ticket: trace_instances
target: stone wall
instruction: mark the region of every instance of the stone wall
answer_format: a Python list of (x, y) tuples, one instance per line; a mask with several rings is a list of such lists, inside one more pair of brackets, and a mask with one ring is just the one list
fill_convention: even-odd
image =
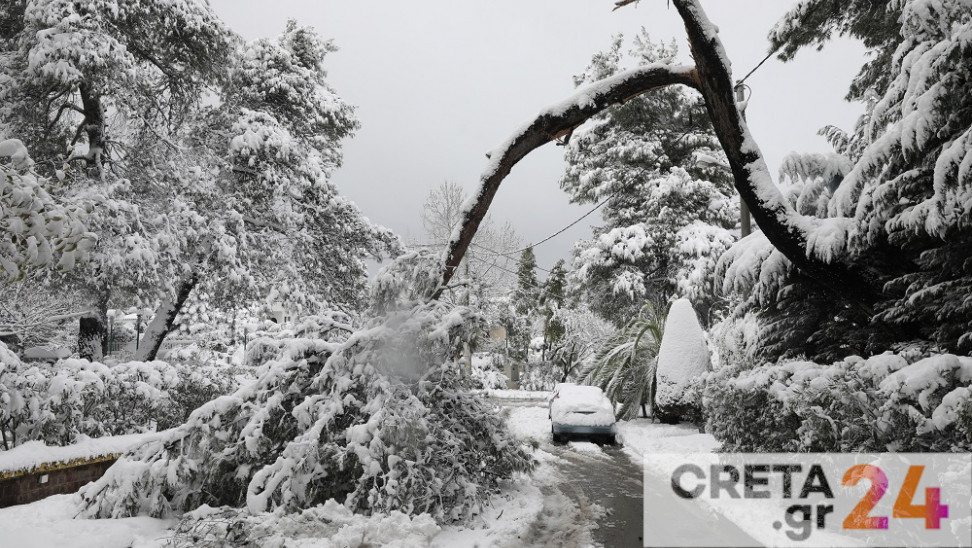
[(100, 478), (118, 457), (112, 456), (76, 461), (71, 463), (40, 467), (31, 471), (0, 478), (0, 508), (33, 502), (55, 494), (64, 494), (77, 492), (83, 485)]

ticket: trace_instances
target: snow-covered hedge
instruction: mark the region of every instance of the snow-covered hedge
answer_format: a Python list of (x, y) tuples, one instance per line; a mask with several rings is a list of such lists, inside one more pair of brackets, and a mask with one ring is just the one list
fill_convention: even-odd
[(472, 311), (432, 302), (401, 313), (391, 313), (343, 339), (290, 339), (261, 370), (257, 380), (192, 412), (187, 423), (117, 462), (104, 477), (81, 490), (88, 517), (115, 517), (149, 513), (157, 516), (196, 509), (202, 505), (245, 507), (254, 513), (275, 509), (291, 513), (334, 499), (358, 513), (401, 511), (411, 515), (428, 513), (441, 522), (477, 514), (484, 499), (515, 473), (532, 469), (533, 462), (525, 446), (511, 436), (494, 410), (473, 393), (451, 360), (459, 344), (479, 322)]
[(38, 440), (50, 445), (66, 445), (74, 442), (79, 435), (97, 437), (151, 431), (159, 425), (168, 426), (184, 418), (190, 410), (216, 396), (217, 391), (230, 388), (229, 380), (220, 380), (220, 372), (209, 372), (216, 380), (207, 379), (205, 373), (187, 366), (175, 366), (162, 361), (144, 362), (127, 362), (110, 365), (78, 359), (64, 359), (53, 364), (41, 363), (25, 363), (0, 342), (0, 431), (2, 435), (2, 448), (9, 449), (24, 442)]
[(704, 397), (708, 431), (721, 441), (726, 451), (916, 451), (972, 451), (972, 358), (945, 354), (925, 358), (911, 363), (901, 355), (886, 353), (865, 359), (853, 356), (828, 366), (798, 360), (769, 364), (740, 372), (727, 368), (715, 372), (709, 377)]
[(673, 423), (683, 420), (698, 420), (700, 416), (699, 408), (700, 404), (697, 379), (704, 377), (711, 367), (710, 355), (704, 332), (691, 302), (685, 297), (672, 303), (665, 322), (664, 332), (659, 347), (656, 365), (656, 385), (653, 409), (655, 414), (662, 422)]

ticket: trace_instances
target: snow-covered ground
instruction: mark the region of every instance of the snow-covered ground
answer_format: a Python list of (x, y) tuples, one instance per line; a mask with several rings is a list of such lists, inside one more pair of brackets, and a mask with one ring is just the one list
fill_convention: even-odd
[[(358, 538), (373, 545), (452, 547), (459, 546), (499, 547), (548, 544), (554, 540), (563, 545), (584, 546), (593, 544), (593, 532), (605, 516), (605, 509), (568, 489), (570, 482), (559, 469), (567, 456), (572, 459), (611, 459), (601, 446), (585, 441), (573, 441), (564, 446), (551, 446), (550, 422), (546, 405), (520, 405), (503, 408), (503, 413), (513, 433), (534, 445), (539, 467), (531, 477), (521, 476), (503, 492), (496, 496), (478, 518), (461, 526), (436, 526), (429, 520), (418, 518), (349, 515), (345, 521), (331, 520), (330, 530), (302, 531), (294, 546), (355, 546), (342, 539)], [(77, 499), (71, 495), (60, 495), (34, 503), (0, 510), (0, 531), (4, 532), (3, 545), (25, 547), (71, 546), (161, 548), (176, 534), (177, 521), (143, 517), (114, 520), (94, 520), (74, 519), (78, 512)], [(657, 424), (645, 419), (618, 422), (618, 441), (624, 444), (623, 451), (640, 467), (643, 454), (713, 451), (719, 444), (711, 437), (690, 426)]]
[(170, 538), (175, 520), (163, 520), (146, 517), (104, 520), (73, 519), (78, 514), (77, 498), (73, 495), (57, 495), (29, 504), (0, 509), (0, 528), (3, 546), (23, 548), (53, 548), (57, 547), (88, 548), (145, 548), (163, 545), (161, 539)]

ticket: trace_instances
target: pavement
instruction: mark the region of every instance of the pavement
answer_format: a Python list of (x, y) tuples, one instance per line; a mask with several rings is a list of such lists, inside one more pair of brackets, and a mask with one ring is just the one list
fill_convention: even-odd
[[(620, 445), (604, 446), (581, 440), (560, 444), (553, 443), (548, 427), (537, 424), (532, 438), (539, 443), (538, 450), (553, 456), (544, 458), (554, 470), (536, 479), (544, 496), (544, 509), (531, 526), (525, 538), (519, 539), (523, 546), (553, 546), (576, 547), (592, 546), (617, 547), (641, 547), (651, 544), (644, 544), (644, 496), (670, 489), (664, 479), (649, 474), (649, 489), (645, 490), (642, 466)], [(661, 499), (660, 495), (655, 504), (649, 504), (655, 513), (651, 516), (649, 534), (666, 531), (665, 538), (684, 538), (685, 546), (721, 546), (762, 546), (730, 521), (689, 501), (680, 504)], [(516, 407), (540, 406), (535, 402), (497, 402), (508, 410)], [(539, 436), (545, 430), (547, 435)]]

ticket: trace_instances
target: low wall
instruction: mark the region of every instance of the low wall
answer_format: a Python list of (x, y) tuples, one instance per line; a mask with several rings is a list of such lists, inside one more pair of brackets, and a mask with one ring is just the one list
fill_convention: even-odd
[(77, 492), (83, 485), (100, 478), (117, 459), (118, 455), (108, 455), (90, 459), (79, 459), (70, 462), (39, 466), (29, 471), (22, 471), (15, 473), (0, 474), (0, 508), (33, 502), (55, 494), (65, 494)]
[[(75, 444), (64, 446), (48, 446), (37, 440), (25, 442), (7, 451), (0, 451), (0, 508), (18, 504), (33, 502), (51, 495), (76, 492), (82, 486), (101, 477), (110, 466), (122, 455), (165, 434), (152, 432), (96, 438), (79, 437)], [(0, 548), (4, 543), (0, 539)]]

